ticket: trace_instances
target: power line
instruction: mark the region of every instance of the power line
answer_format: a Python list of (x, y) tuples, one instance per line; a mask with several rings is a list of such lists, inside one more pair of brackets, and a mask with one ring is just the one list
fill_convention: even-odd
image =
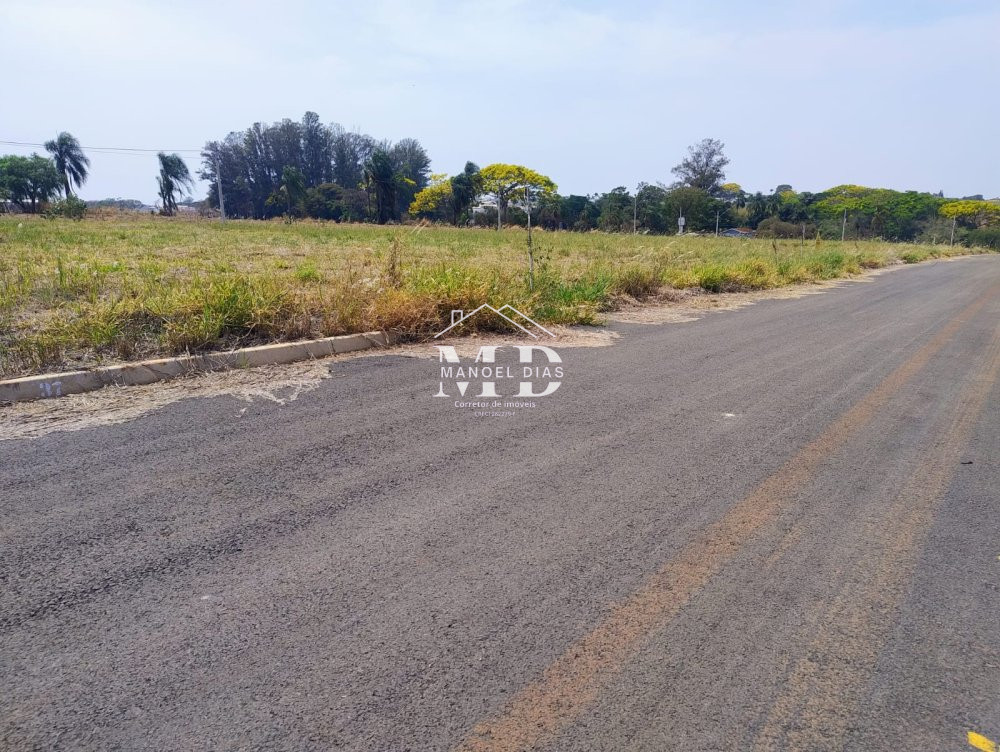
[[(160, 152), (171, 153), (190, 153), (199, 154), (203, 151), (200, 149), (151, 149), (124, 147), (96, 147), (80, 146), (82, 150), (98, 153), (115, 153), (140, 155), (149, 154), (155, 154)], [(40, 143), (0, 140), (0, 145), (18, 146), (37, 147), (44, 148), (44, 144)]]

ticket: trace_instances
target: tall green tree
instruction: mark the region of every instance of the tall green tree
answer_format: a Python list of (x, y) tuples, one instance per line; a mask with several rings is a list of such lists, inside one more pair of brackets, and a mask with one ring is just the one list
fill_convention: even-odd
[[(347, 130), (336, 124), (324, 125), (316, 113), (308, 111), (299, 122), (287, 119), (272, 123), (255, 123), (245, 130), (231, 133), (224, 139), (207, 143), (202, 153), (203, 161), (200, 176), (210, 183), (208, 198), (211, 206), (218, 206), (218, 188), (221, 181), (228, 216), (266, 218), (286, 212), (287, 204), (279, 197), (271, 199), (283, 186), (286, 166), (297, 169), (303, 176), (307, 193), (322, 185), (324, 197), (315, 194), (304, 210), (310, 212), (309, 206), (322, 207), (324, 217), (330, 217), (329, 197), (335, 194), (328, 186), (334, 183), (341, 188), (341, 216), (357, 221), (368, 217), (368, 199), (361, 187), (369, 185), (365, 167), (376, 150), (381, 149), (389, 154), (393, 162), (393, 171), (400, 177), (395, 183), (393, 206), (384, 208), (383, 221), (396, 217), (407, 208), (415, 195), (428, 184), (430, 160), (422, 146), (414, 139), (403, 139), (394, 145), (387, 142), (380, 143), (368, 135)], [(374, 189), (370, 197), (375, 200)]]
[(52, 161), (33, 153), (31, 157), (11, 155), (0, 157), (0, 195), (5, 195), (23, 211), (35, 214), (47, 202), (58, 195), (61, 185), (61, 178)]
[(587, 196), (575, 195), (568, 195), (561, 200), (560, 213), (560, 222), (562, 227), (578, 231), (588, 231), (596, 228), (599, 219), (600, 211), (595, 202)]
[(705, 190), (698, 188), (683, 186), (670, 190), (666, 195), (662, 205), (666, 221), (670, 223), (672, 228), (676, 228), (678, 217), (682, 215), (685, 219), (684, 231), (705, 231), (714, 230), (716, 216), (716, 212), (725, 211), (726, 205), (721, 201), (715, 199)]
[(365, 164), (365, 177), (370, 196), (375, 200), (375, 215), (377, 223), (384, 224), (394, 217), (399, 177), (396, 171), (394, 162), (388, 151), (380, 147), (373, 152)]
[(46, 150), (51, 154), (57, 171), (61, 175), (63, 192), (66, 198), (72, 195), (71, 184), (79, 188), (86, 182), (89, 172), (90, 160), (84, 153), (77, 139), (68, 132), (62, 132), (53, 140), (47, 141), (44, 145)]
[(302, 172), (306, 186), (313, 187), (333, 181), (333, 162), (332, 135), (330, 129), (321, 123), (318, 115), (314, 112), (309, 111), (303, 116), (301, 127)]
[(395, 144), (388, 150), (394, 165), (394, 169), (399, 178), (397, 185), (396, 207), (394, 213), (397, 217), (407, 210), (417, 194), (429, 185), (430, 171), (430, 159), (422, 145), (414, 138), (405, 138)]
[(713, 195), (719, 192), (725, 177), (725, 167), (730, 163), (724, 152), (724, 143), (717, 139), (707, 138), (689, 148), (687, 157), (679, 164), (672, 169), (673, 174), (677, 176), (681, 185), (701, 190)]
[(480, 168), (472, 161), (466, 163), (463, 172), (451, 178), (452, 198), (455, 225), (463, 221), (468, 222), (471, 213), (472, 207), (482, 190), (482, 183), (480, 175)]
[(285, 214), (287, 218), (299, 216), (304, 212), (307, 194), (305, 177), (299, 169), (293, 166), (287, 166), (283, 169), (281, 184), (268, 200), (267, 203)]
[(357, 189), (365, 179), (364, 165), (377, 147), (377, 143), (373, 137), (360, 133), (347, 131), (341, 125), (332, 125), (331, 129), (334, 182), (346, 189)]
[(764, 194), (758, 191), (747, 198), (746, 202), (747, 216), (747, 220), (752, 227), (756, 227), (760, 222), (770, 217), (777, 215), (780, 209), (780, 197), (774, 194)]
[(638, 227), (642, 230), (657, 233), (663, 233), (668, 231), (672, 224), (663, 209), (663, 204), (668, 192), (663, 186), (644, 183), (640, 183), (637, 189), (634, 208)]
[(167, 154), (159, 151), (158, 156), (160, 168), (160, 173), (157, 179), (159, 194), (162, 204), (161, 213), (167, 216), (172, 216), (177, 211), (177, 197), (189, 193), (193, 185), (193, 180), (187, 167), (182, 158), (177, 154)]
[(632, 231), (633, 220), (637, 213), (637, 203), (624, 186), (620, 186), (601, 196), (596, 201), (600, 211), (599, 220), (599, 228), (608, 232)]

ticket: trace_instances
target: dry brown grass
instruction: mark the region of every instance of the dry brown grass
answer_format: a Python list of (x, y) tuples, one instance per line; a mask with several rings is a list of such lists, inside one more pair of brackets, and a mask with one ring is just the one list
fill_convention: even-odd
[(533, 291), (529, 287), (525, 231), (331, 224), (311, 222), (220, 222), (191, 217), (162, 218), (104, 210), (81, 222), (24, 217), (0, 217), (0, 375), (8, 376), (158, 355), (382, 329), (416, 335), (440, 329), (452, 308), (471, 309), (485, 302), (510, 303), (540, 321), (557, 324), (592, 323), (601, 312), (672, 289), (697, 288), (715, 292), (769, 289), (794, 283), (838, 278), (894, 263), (950, 255), (951, 248), (878, 243), (766, 241), (705, 237), (677, 237), (535, 232), (536, 267)]

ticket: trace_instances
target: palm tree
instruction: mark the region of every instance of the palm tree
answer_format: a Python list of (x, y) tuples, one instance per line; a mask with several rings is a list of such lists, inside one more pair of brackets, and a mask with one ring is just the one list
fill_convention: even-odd
[(193, 180), (187, 167), (182, 158), (177, 153), (168, 155), (163, 152), (159, 152), (160, 175), (157, 179), (162, 206), (161, 213), (167, 216), (173, 215), (177, 208), (176, 194), (182, 195), (189, 192), (193, 185)]
[(376, 201), (376, 216), (378, 224), (385, 224), (387, 220), (391, 218), (395, 209), (398, 176), (392, 158), (384, 148), (379, 148), (374, 151), (365, 164), (365, 177), (369, 191), (374, 193)]
[(299, 211), (305, 197), (306, 191), (305, 178), (302, 172), (294, 166), (284, 166), (282, 176), (282, 183), (279, 189), (286, 203), (286, 216), (290, 218)]
[(67, 132), (60, 132), (55, 140), (50, 140), (44, 144), (47, 151), (52, 155), (57, 171), (61, 174), (63, 182), (63, 190), (66, 198), (72, 195), (71, 184), (75, 184), (77, 188), (84, 184), (88, 176), (89, 161), (76, 138)]

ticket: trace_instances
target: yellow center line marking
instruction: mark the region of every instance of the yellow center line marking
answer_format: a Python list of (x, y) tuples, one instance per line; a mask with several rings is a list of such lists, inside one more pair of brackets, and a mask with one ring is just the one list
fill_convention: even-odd
[(522, 688), (500, 714), (476, 724), (469, 735), (455, 747), (456, 752), (512, 752), (531, 749), (559, 734), (593, 703), (604, 685), (654, 630), (670, 622), (688, 600), (740, 551), (756, 531), (780, 512), (810, 480), (823, 461), (876, 419), (879, 410), (917, 375), (957, 332), (998, 293), (996, 284), (957, 314), (909, 358), (750, 493), (716, 521), (706, 527), (624, 601), (613, 606), (607, 615), (588, 633), (572, 642), (563, 654), (550, 664), (537, 680)]
[(955, 406), (950, 423), (939, 434), (925, 462), (914, 473), (886, 513), (883, 523), (895, 533), (881, 550), (855, 563), (854, 572), (828, 607), (814, 638), (787, 676), (753, 748), (757, 752), (781, 749), (839, 749), (862, 699), (861, 691), (874, 667), (912, 575), (918, 550), (929, 528), (937, 501), (945, 494), (965, 445), (981, 416), (1000, 371), (1000, 327), (996, 328), (983, 360), (973, 368)]
[(984, 752), (997, 752), (997, 744), (986, 737), (972, 731), (968, 731), (968, 743), (972, 746)]

